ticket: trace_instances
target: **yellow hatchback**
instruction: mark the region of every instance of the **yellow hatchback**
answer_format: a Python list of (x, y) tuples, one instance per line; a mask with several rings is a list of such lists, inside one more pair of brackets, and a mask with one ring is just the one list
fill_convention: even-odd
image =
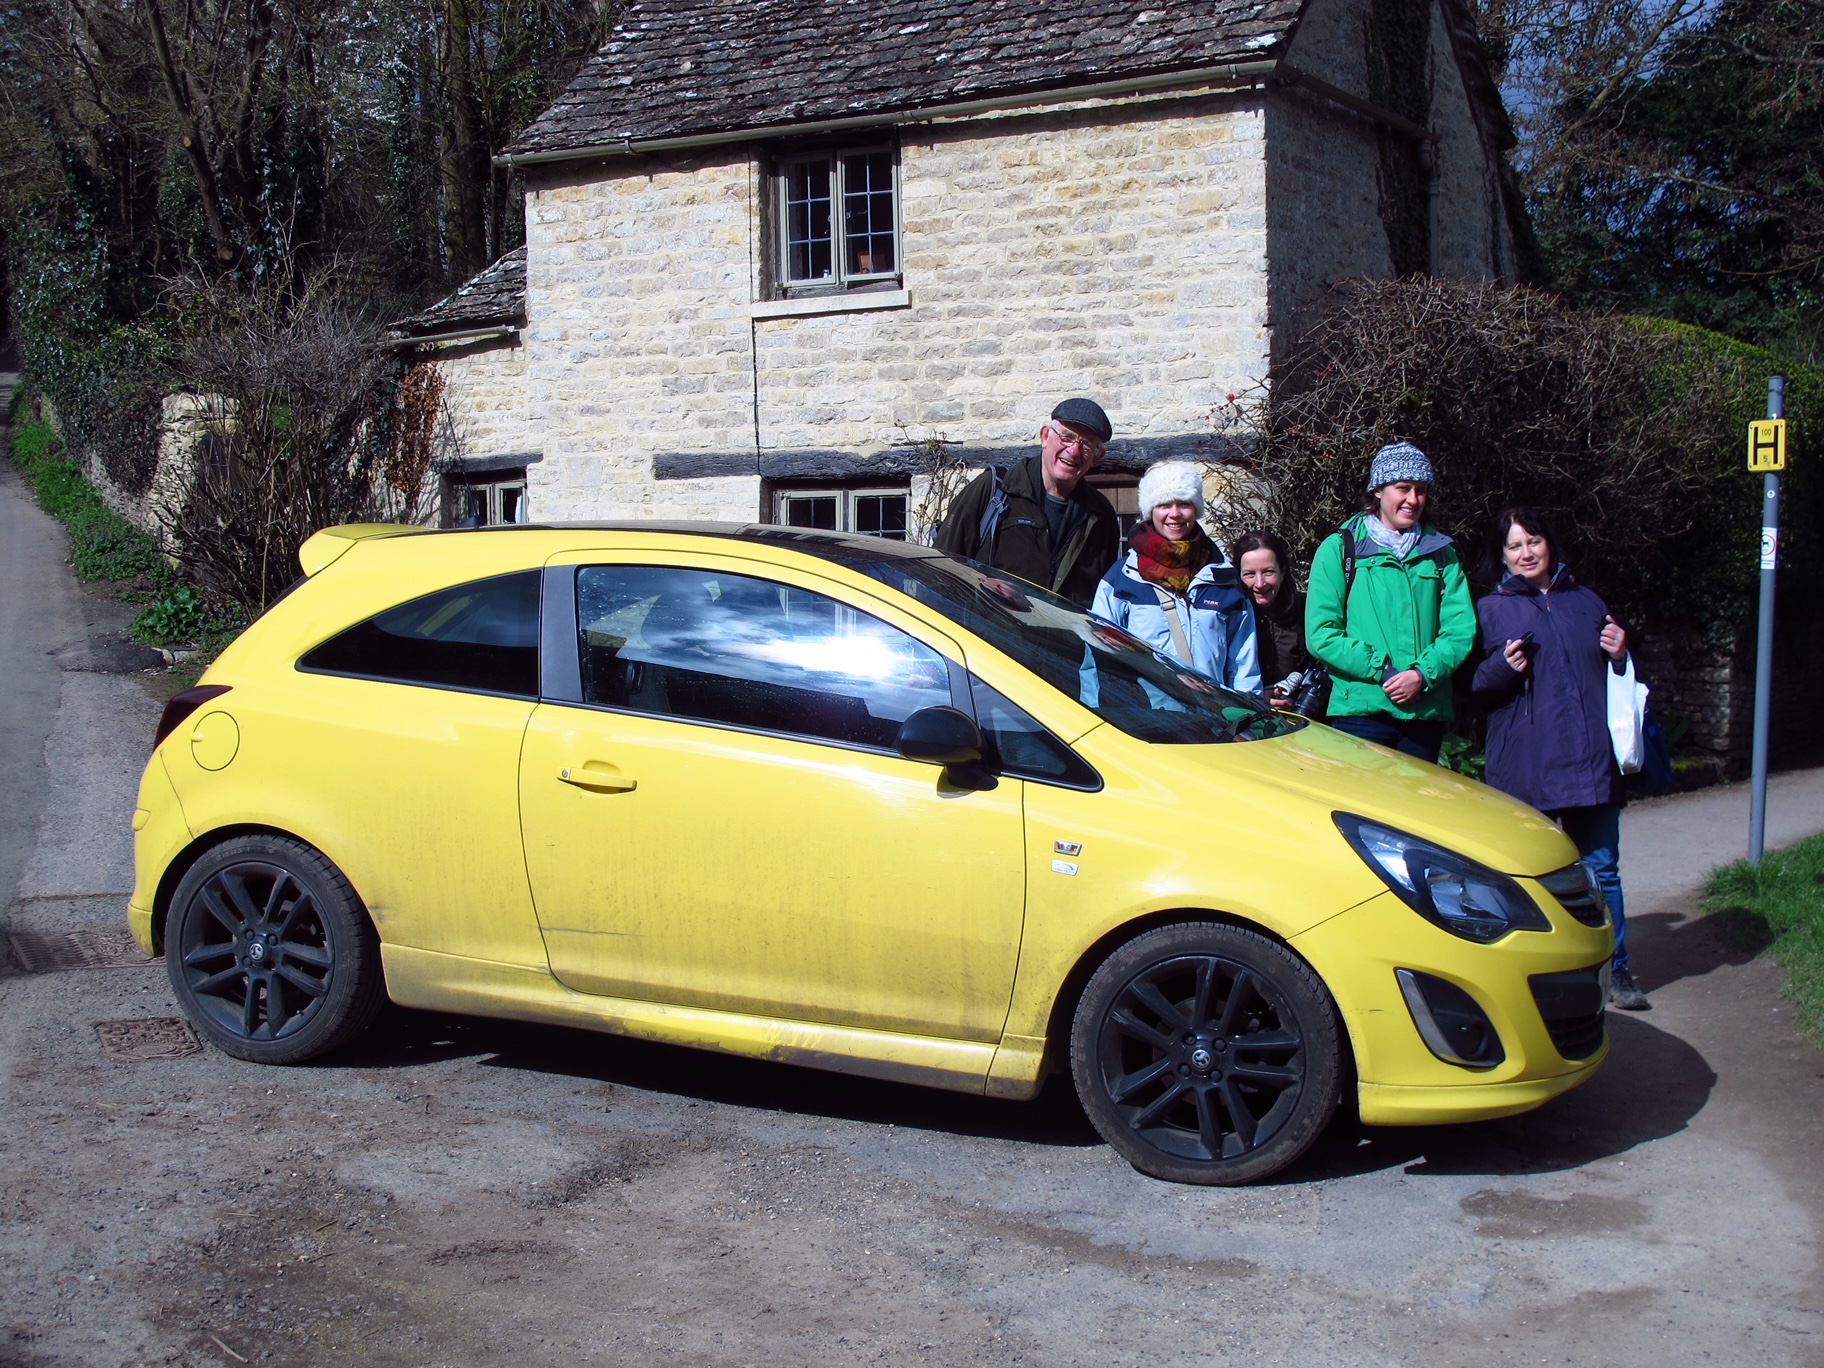
[(1069, 1069), (1090, 1119), (1143, 1172), (1192, 1183), (1248, 1182), (1283, 1168), (1317, 1138), (1347, 1094), (1369, 1125), (1465, 1121), (1526, 1111), (1587, 1078), (1607, 1051), (1603, 1014), (1612, 934), (1601, 893), (1564, 834), (1537, 813), (1492, 790), (1230, 693), (1042, 590), (924, 548), (864, 537), (764, 526), (642, 524), (429, 532), (392, 526), (331, 528), (303, 547), (303, 579), (168, 708), (139, 792), (132, 930), (147, 951), (164, 954), (181, 1008), (216, 1046), (246, 1060), (292, 1064), (338, 1048), (366, 1028), (384, 996), (411, 1007), (574, 1026), (1001, 1097), (1030, 1098), (1052, 1070)]

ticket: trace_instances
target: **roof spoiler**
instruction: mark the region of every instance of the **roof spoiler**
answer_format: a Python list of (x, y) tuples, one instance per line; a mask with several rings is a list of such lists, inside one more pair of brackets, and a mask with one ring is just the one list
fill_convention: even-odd
[(336, 560), (359, 541), (423, 533), (429, 529), (399, 524), (371, 523), (344, 525), (323, 529), (310, 536), (299, 548), (299, 563), (306, 577), (314, 576)]

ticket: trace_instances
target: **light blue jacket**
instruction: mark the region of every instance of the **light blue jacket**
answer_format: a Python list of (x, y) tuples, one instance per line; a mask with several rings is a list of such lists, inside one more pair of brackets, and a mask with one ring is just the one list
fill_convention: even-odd
[(1179, 619), (1191, 648), (1192, 660), (1182, 660), (1156, 586), (1138, 575), (1136, 553), (1129, 549), (1099, 583), (1090, 613), (1128, 631), (1161, 653), (1204, 674), (1233, 690), (1257, 695), (1262, 689), (1254, 612), (1233, 565), (1224, 560), (1208, 564), (1193, 577), (1184, 596), (1175, 596)]

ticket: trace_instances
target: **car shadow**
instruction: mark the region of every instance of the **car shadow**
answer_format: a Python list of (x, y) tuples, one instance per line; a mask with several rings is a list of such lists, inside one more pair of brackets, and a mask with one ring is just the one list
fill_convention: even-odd
[(1608, 1013), (1611, 1053), (1591, 1080), (1532, 1112), (1498, 1120), (1449, 1126), (1400, 1128), (1363, 1127), (1351, 1116), (1343, 1116), (1306, 1156), (1270, 1181), (1278, 1186), (1353, 1176), (1399, 1167), (1409, 1174), (1498, 1176), (1558, 1172), (1612, 1157), (1683, 1130), (1706, 1103), (1718, 1078), (1701, 1053), (1685, 1041), (1634, 1014)]
[[(1090, 1147), (1102, 1144), (1065, 1077), (1054, 1076), (1034, 1102), (1012, 1102), (653, 1043), (568, 1028), (460, 1017), (390, 1007), (376, 1029), (332, 1061), (338, 1067), (373, 1069), (412, 1067), (468, 1057), (485, 1067), (587, 1080), (700, 1102), (1046, 1146)], [(1707, 1101), (1717, 1077), (1697, 1049), (1639, 1016), (1611, 1012), (1608, 1017), (1612, 1054), (1590, 1082), (1528, 1114), (1493, 1121), (1434, 1127), (1363, 1127), (1346, 1108), (1316, 1146), (1300, 1160), (1268, 1181), (1274, 1187), (1335, 1180), (1401, 1167), (1408, 1173), (1491, 1176), (1557, 1172), (1615, 1156), (1682, 1130)]]
[(1053, 1077), (1034, 1101), (1015, 1102), (740, 1057), (569, 1028), (451, 1016), (390, 1006), (365, 1037), (325, 1062), (338, 1067), (361, 1069), (410, 1068), (467, 1057), (486, 1067), (560, 1076), (738, 1107), (1054, 1146), (1087, 1147), (1103, 1143), (1084, 1113), (1067, 1078)]

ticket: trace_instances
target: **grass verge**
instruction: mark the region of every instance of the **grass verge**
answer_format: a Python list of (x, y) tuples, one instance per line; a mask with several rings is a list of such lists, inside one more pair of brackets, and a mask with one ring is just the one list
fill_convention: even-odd
[(1758, 869), (1744, 860), (1717, 870), (1712, 876), (1706, 892), (1705, 909), (1730, 945), (1757, 953), (1768, 952), (1789, 972), (1785, 993), (1797, 1008), (1801, 1028), (1815, 1041), (1824, 1046), (1824, 834), (1765, 855)]
[(108, 506), (77, 464), (63, 459), (61, 444), (48, 422), (36, 421), (15, 424), (12, 430), (12, 456), (31, 483), (41, 508), (66, 526), (70, 537), (72, 566), (80, 579), (113, 584), (124, 602), (148, 604), (132, 625), (131, 636), (150, 647), (195, 642), (211, 661), (234, 635), (211, 615), (202, 597), (181, 583), (155, 541)]
[(83, 580), (125, 581), (143, 577), (156, 594), (175, 588), (174, 574), (153, 540), (107, 506), (78, 465), (61, 458), (60, 446), (48, 422), (19, 423), (12, 431), (12, 455), (33, 485), (40, 507), (67, 527), (71, 540), (71, 564)]

